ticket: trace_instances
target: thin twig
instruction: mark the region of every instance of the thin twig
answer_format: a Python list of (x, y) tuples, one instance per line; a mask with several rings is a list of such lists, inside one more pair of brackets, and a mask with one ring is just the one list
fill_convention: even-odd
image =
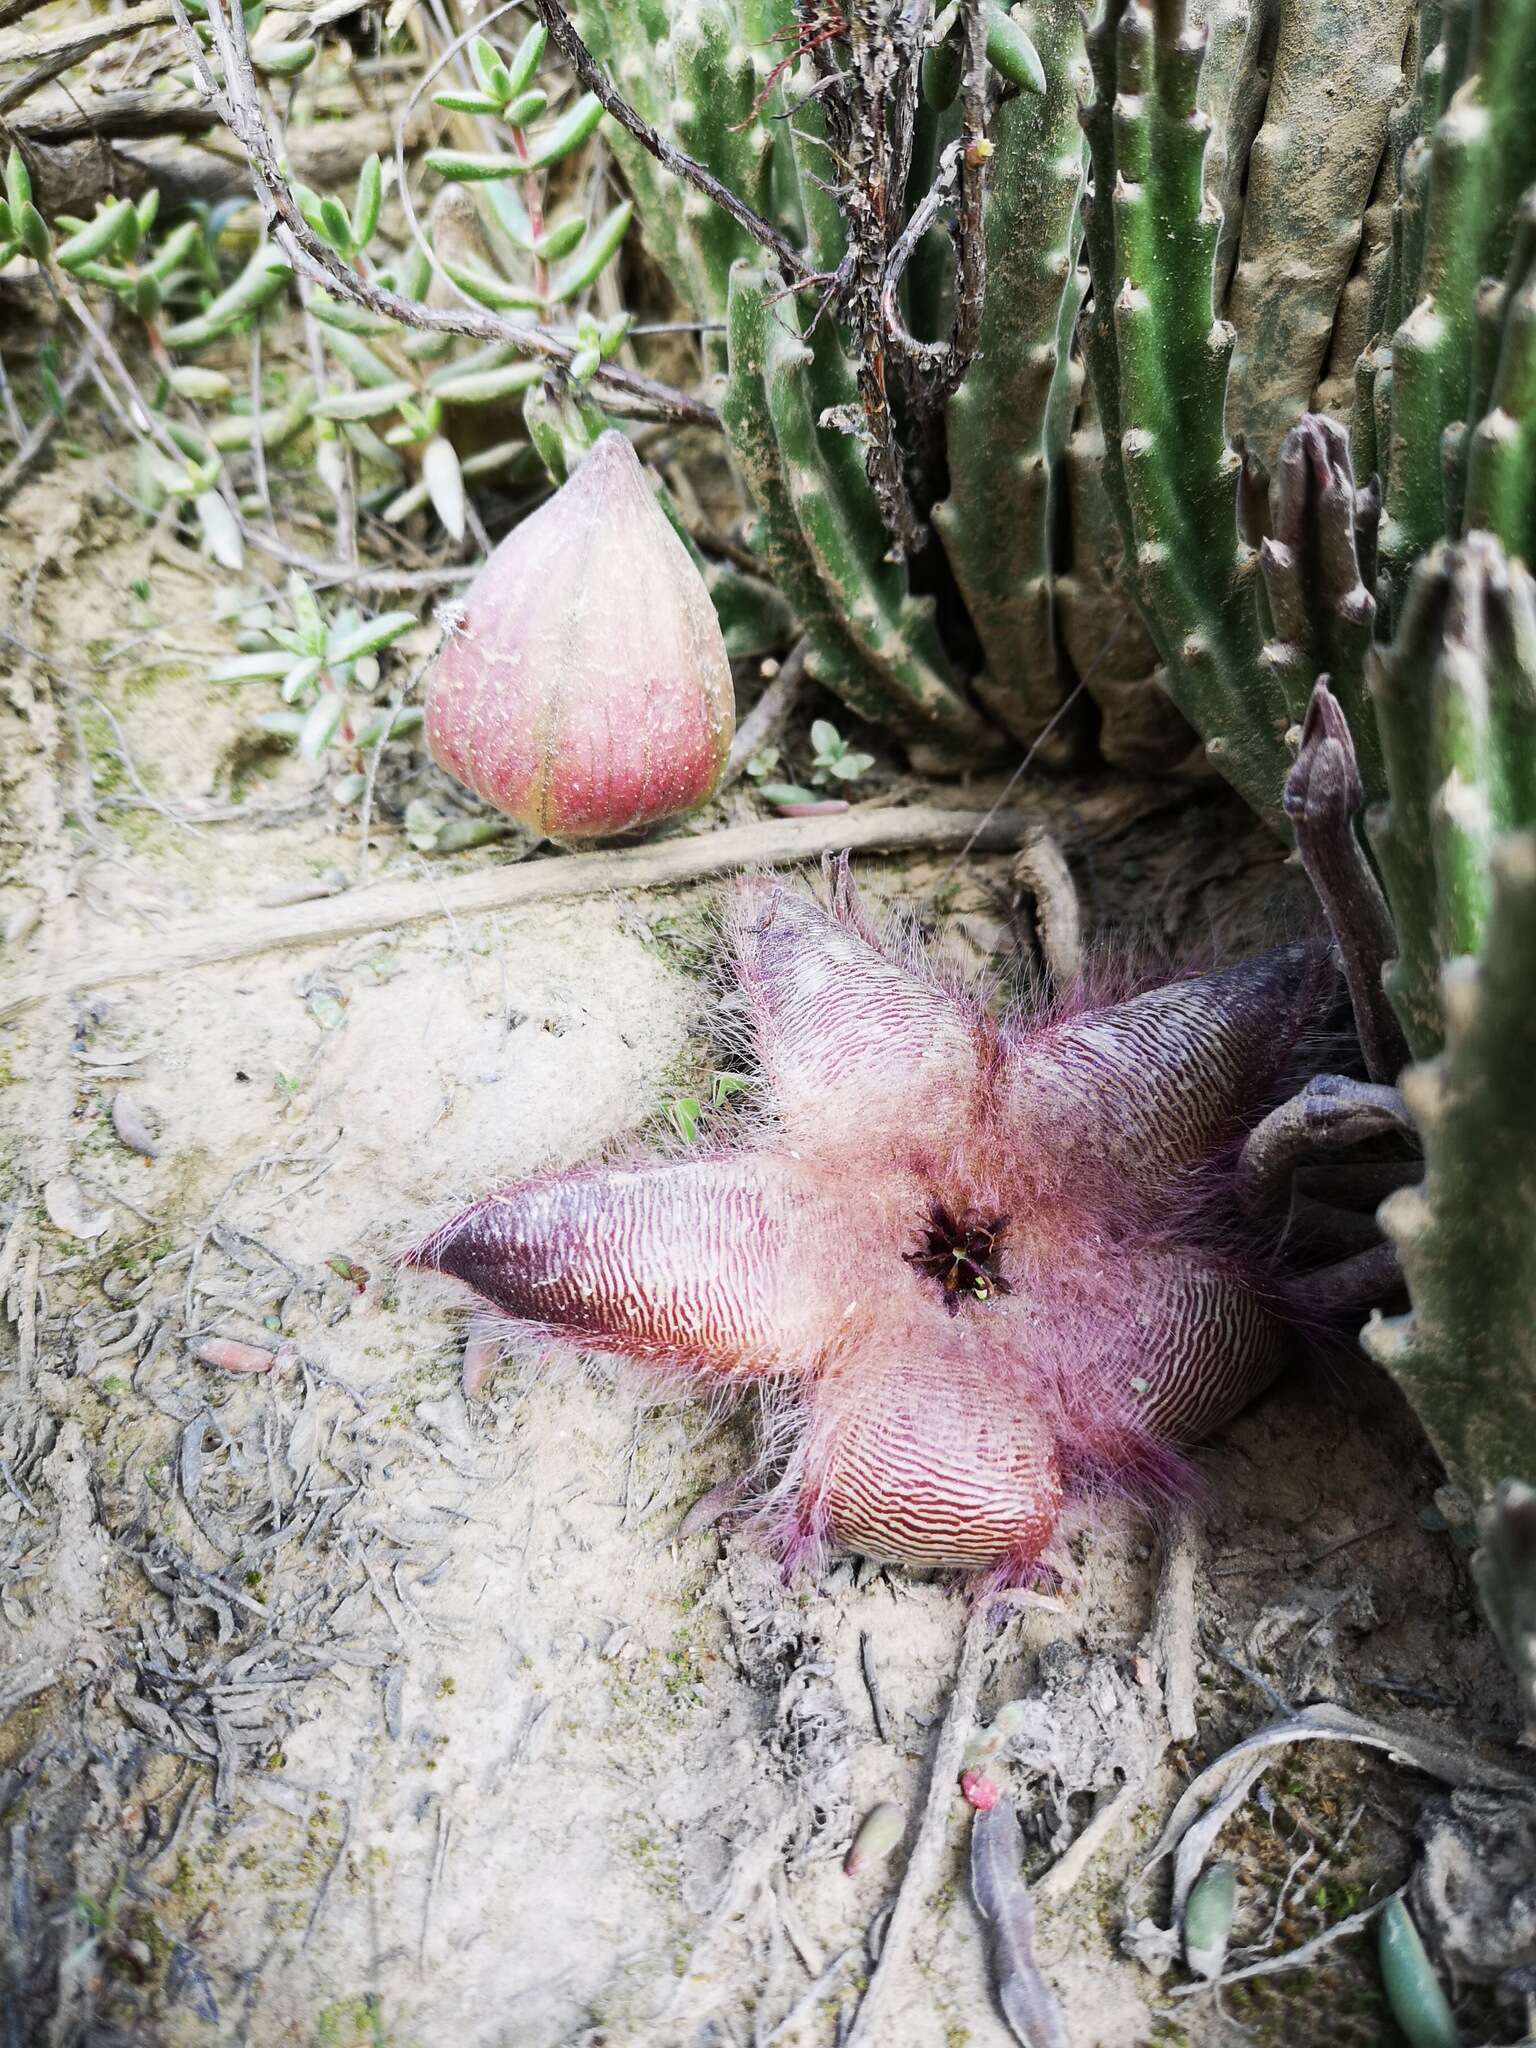
[(984, 1652), (991, 1633), (988, 1601), (975, 1603), (966, 1622), (953, 1688), (934, 1753), (927, 1799), (919, 1831), (884, 1932), (879, 1958), (845, 2042), (845, 2048), (874, 2048), (889, 2037), (882, 2024), (913, 1929), (936, 1876), (955, 1803), (955, 1788), (965, 1744), (974, 1721)]
[(809, 641), (803, 637), (789, 653), (776, 676), (771, 680), (738, 729), (730, 749), (724, 782), (727, 787), (743, 773), (754, 754), (777, 738), (791, 715), (805, 678), (810, 651)]
[(1184, 1998), (1254, 1978), (1278, 1974), (1309, 1966), (1338, 1941), (1363, 1931), (1393, 1899), (1403, 1897), (1403, 1890), (1399, 1890), (1334, 1924), (1309, 1941), (1282, 1955), (1265, 1959), (1212, 1980), (1174, 1986), (1172, 1996)]
[[(58, 415), (49, 408), (34, 425), (11, 460), (0, 473), (0, 504), (5, 501), (48, 447), (62, 423)], [(60, 394), (66, 410), (96, 366), (93, 352), (88, 341), (81, 349), (60, 384)]]
[(782, 231), (754, 211), (701, 164), (659, 134), (624, 99), (586, 45), (559, 0), (531, 0), (534, 9), (556, 47), (570, 65), (578, 83), (598, 99), (610, 115), (668, 171), (706, 196), (774, 257), (789, 284), (797, 286), (823, 282)]
[[(932, 187), (913, 212), (886, 259), (881, 295), (882, 319), (893, 356), (907, 372), (907, 388), (920, 415), (931, 415), (959, 387), (979, 346), (985, 299), (986, 273), (984, 205), (987, 156), (984, 146), (988, 104), (988, 77), (983, 0), (965, 0), (964, 133), (944, 149)], [(959, 204), (954, 231), (956, 266), (955, 310), (949, 336), (940, 343), (913, 337), (902, 318), (897, 287), (920, 241), (958, 194)]]
[[(208, 15), (226, 80), (222, 94), (214, 84), (181, 0), (169, 0), (206, 91), (222, 106), (227, 127), (245, 152), (257, 182), (259, 199), (274, 239), (300, 272), (337, 296), (413, 329), (459, 334), (486, 342), (512, 346), (560, 365), (570, 364), (577, 347), (542, 327), (516, 323), (461, 307), (430, 307), (361, 277), (315, 235), (303, 218), (279, 165), (263, 115), (237, 9), (229, 13), (226, 0), (210, 0)], [(666, 417), (719, 427), (718, 414), (704, 400), (607, 361), (594, 372), (596, 380)]]
[(528, 905), (627, 890), (678, 886), (754, 866), (819, 861), (825, 853), (941, 850), (963, 844), (989, 852), (1016, 847), (1030, 821), (1017, 812), (995, 811), (988, 815), (926, 807), (887, 808), (821, 817), (765, 822), (666, 840), (639, 848), (564, 855), (425, 881), (397, 881), (264, 914), (248, 908), (223, 916), (190, 922), (164, 942), (115, 956), (97, 954), (8, 992), (0, 1000), (0, 1024), (54, 995), (148, 979), (293, 946), (324, 944), (386, 927), (521, 908)]
[(86, 27), (75, 21), (36, 35), (22, 34), (0, 41), (0, 67), (31, 61), (35, 67), (0, 90), (0, 116), (6, 115), (55, 78), (109, 44), (148, 28), (168, 25), (172, 18), (169, 0), (147, 0), (116, 15), (98, 16)]

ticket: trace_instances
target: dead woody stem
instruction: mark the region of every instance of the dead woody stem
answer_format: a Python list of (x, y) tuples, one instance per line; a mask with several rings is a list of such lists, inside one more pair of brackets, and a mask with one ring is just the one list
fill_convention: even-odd
[[(631, 107), (588, 48), (559, 0), (532, 0), (535, 11), (579, 81), (662, 166), (716, 203), (771, 255), (788, 289), (823, 288), (828, 309), (851, 331), (859, 404), (853, 416), (835, 423), (863, 439), (866, 472), (897, 553), (914, 553), (927, 539), (907, 482), (907, 461), (892, 403), (898, 384), (920, 429), (959, 385), (979, 343), (985, 284), (983, 205), (989, 89), (982, 0), (964, 0), (964, 133), (945, 152), (932, 187), (907, 217), (905, 203), (928, 10), (903, 0), (857, 0), (835, 10), (824, 0), (798, 0), (798, 50), (815, 74), (814, 96), (824, 115), (830, 164), (847, 230), (847, 247), (834, 276), (822, 274), (786, 237), (699, 163), (662, 136)], [(956, 307), (951, 333), (943, 342), (920, 341), (908, 331), (899, 308), (898, 287), (918, 243), (954, 207)]]

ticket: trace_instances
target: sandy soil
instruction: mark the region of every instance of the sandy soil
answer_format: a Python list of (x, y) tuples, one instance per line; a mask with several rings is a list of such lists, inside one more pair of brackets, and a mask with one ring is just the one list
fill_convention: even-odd
[[(601, 1373), (549, 1382), (509, 1367), (471, 1404), (458, 1391), (465, 1323), (441, 1290), (397, 1278), (393, 1257), (456, 1198), (660, 1125), (667, 1102), (709, 1073), (707, 964), (718, 892), (708, 887), (376, 934), (35, 1006), (0, 1047), (0, 1231), (9, 1315), (0, 1392), (0, 1801), (8, 1852), (13, 2041), (464, 2044), (833, 2043), (851, 2011), (906, 1851), (850, 1880), (840, 1862), (858, 1816), (887, 1797), (916, 1817), (964, 1617), (951, 1587), (847, 1561), (788, 1589), (740, 1539), (673, 1541), (679, 1518), (741, 1455), (734, 1428), (684, 1404), (656, 1410)], [(1036, 1952), (1081, 2048), (1159, 2041), (1390, 2039), (1367, 1942), (1342, 1942), (1321, 1968), (1189, 1999), (1182, 1967), (1158, 1977), (1122, 1950), (1128, 1887), (1182, 1784), (1285, 1700), (1336, 1699), (1403, 1728), (1509, 1735), (1514, 1705), (1433, 1502), (1435, 1467), (1391, 1393), (1361, 1365), (1283, 1384), (1201, 1457), (1211, 1488), (1196, 1579), (1198, 1736), (1170, 1746), (1154, 1642), (1157, 1540), (1128, 1518), (1082, 1533), (1063, 1610), (1024, 1609), (991, 1644), (981, 1708), (1027, 1697), (1049, 1738), (998, 1770), (1027, 1813), (1029, 1871), (1041, 1874), (1123, 1783), (1119, 1822), (1066, 1897), (1040, 1911)], [(19, 920), (5, 972), (37, 973), (358, 867), (357, 832), (297, 764), (249, 754), (250, 703), (209, 690), (199, 660), (229, 648), (201, 565), (152, 551), (99, 465), (62, 465), (10, 506), (0, 547), (9, 631), (30, 650), (0, 687), (0, 921)], [(1222, 795), (1028, 787), (1070, 851), (1094, 925), (1231, 950), (1294, 914), (1295, 877)], [(1243, 1881), (1233, 1960), (1291, 1947), (1402, 1881), (1428, 1782), (1352, 1747), (1283, 1752), (1222, 1840)], [(893, 2048), (1006, 2043), (963, 1865), (968, 1808), (947, 1785), (948, 1843), (885, 2038)], [(874, 878), (933, 910), (938, 934), (981, 972), (1007, 943), (1005, 863), (928, 860)], [(232, 1378), (193, 1356), (209, 1336), (276, 1350), (270, 1375)], [(439, 875), (382, 816), (372, 873)], [(118, 1100), (159, 1133), (153, 1161), (125, 1146)], [(141, 623), (128, 585), (145, 574), (154, 594)], [(1134, 1907), (1161, 1916), (1160, 1877)]]

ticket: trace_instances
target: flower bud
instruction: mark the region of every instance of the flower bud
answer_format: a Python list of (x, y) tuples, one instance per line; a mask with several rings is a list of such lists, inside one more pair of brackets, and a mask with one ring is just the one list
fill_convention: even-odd
[(486, 801), (542, 835), (574, 839), (609, 836), (696, 808), (715, 791), (724, 771), (734, 727), (733, 687), (724, 641), (705, 585), (649, 488), (633, 448), (623, 434), (608, 431), (565, 485), (500, 543), (469, 592), (462, 621), (450, 634), (437, 660), (426, 706), (426, 739), (436, 762)]

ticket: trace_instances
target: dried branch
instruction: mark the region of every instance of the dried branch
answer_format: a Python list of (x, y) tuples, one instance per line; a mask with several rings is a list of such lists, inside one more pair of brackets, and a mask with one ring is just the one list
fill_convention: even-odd
[(173, 0), (143, 0), (143, 4), (116, 15), (97, 18), (86, 25), (75, 22), (34, 35), (19, 35), (0, 41), (0, 67), (29, 62), (35, 67), (0, 90), (0, 117), (6, 114), (60, 74), (111, 43), (145, 29), (171, 24)]
[[(273, 239), (299, 270), (335, 296), (414, 329), (455, 333), (490, 343), (511, 345), (556, 364), (569, 364), (576, 346), (539, 326), (521, 325), (467, 309), (424, 306), (361, 277), (308, 228), (278, 165), (273, 142), (260, 108), (260, 96), (249, 54), (241, 11), (226, 0), (210, 0), (207, 14), (226, 81), (222, 93), (215, 84), (181, 0), (169, 0), (206, 92), (222, 110), (226, 125), (246, 152)], [(596, 370), (595, 380), (665, 417), (718, 428), (719, 416), (704, 400), (607, 361)]]
[(533, 8), (556, 47), (570, 65), (578, 83), (598, 99), (610, 115), (668, 171), (706, 196), (774, 257), (787, 283), (797, 286), (820, 282), (803, 256), (780, 230), (753, 210), (701, 164), (660, 135), (627, 102), (593, 56), (570, 19), (561, 0), (532, 0)]
[(292, 946), (327, 943), (380, 929), (575, 898), (596, 899), (612, 891), (677, 886), (742, 869), (821, 859), (827, 853), (941, 850), (966, 845), (988, 852), (1017, 847), (1029, 822), (1018, 812), (998, 811), (988, 817), (931, 807), (879, 808), (827, 817), (755, 823), (623, 850), (574, 854), (421, 881), (391, 881), (360, 891), (265, 912), (247, 908), (189, 924), (158, 941), (115, 956), (101, 952), (0, 996), (0, 1025), (59, 993), (145, 980)]
[(129, 91), (93, 96), (85, 107), (63, 103), (33, 114), (14, 124), (20, 136), (47, 149), (76, 143), (202, 135), (220, 125), (218, 110), (190, 95), (167, 95), (154, 91)]
[[(984, 200), (987, 154), (984, 138), (989, 102), (983, 0), (965, 0), (964, 133), (944, 150), (932, 186), (913, 212), (887, 257), (881, 293), (881, 318), (893, 356), (904, 372), (904, 382), (919, 420), (931, 416), (960, 385), (979, 345), (986, 283)], [(953, 233), (956, 255), (956, 308), (949, 338), (939, 343), (913, 337), (900, 314), (899, 285), (919, 242), (958, 197), (959, 205)]]
[[(49, 408), (26, 435), (10, 460), (0, 472), (0, 506), (5, 502), (48, 447), (61, 424), (60, 416)], [(87, 340), (60, 383), (60, 395), (66, 410), (95, 366), (91, 345)]]
[(927, 1799), (916, 1839), (885, 1929), (880, 1951), (862, 2001), (846, 2036), (846, 2048), (872, 2048), (884, 2039), (892, 1996), (916, 1923), (937, 1876), (956, 1801), (956, 1786), (965, 1743), (974, 1722), (984, 1654), (991, 1634), (990, 1603), (981, 1600), (973, 1606), (966, 1621), (954, 1683), (933, 1756)]
[(839, 314), (853, 332), (866, 473), (897, 552), (915, 553), (926, 537), (907, 486), (904, 459), (891, 404), (883, 297), (886, 270), (896, 238), (922, 50), (921, 16), (911, 10), (891, 21), (881, 0), (852, 0), (847, 13), (848, 64), (839, 74), (826, 44), (817, 45), (815, 56), (824, 78), (834, 80), (822, 97), (831, 154), (845, 174), (844, 208), (848, 226), (847, 251), (841, 271)]

